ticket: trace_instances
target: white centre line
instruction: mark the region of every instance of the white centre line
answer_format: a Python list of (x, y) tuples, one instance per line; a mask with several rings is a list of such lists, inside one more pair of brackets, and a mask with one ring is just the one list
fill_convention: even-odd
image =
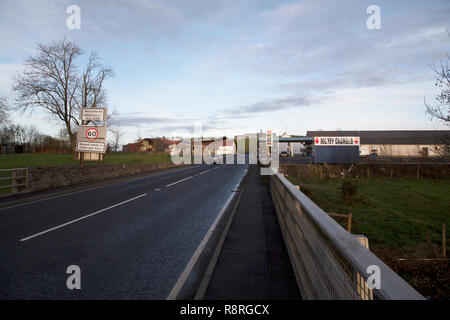
[(198, 174), (200, 175), (208, 172), (214, 169), (210, 169), (205, 171), (204, 171)]
[(49, 229), (22, 239), (20, 240), (21, 242), (26, 241), (39, 236), (55, 230), (87, 218), (105, 211), (121, 205), (126, 203), (137, 199), (147, 195), (148, 194), (143, 194), (138, 196), (124, 201), (108, 207), (97, 211), (93, 213), (86, 215), (76, 219)]
[(182, 179), (170, 184), (166, 185), (166, 187), (169, 187), (176, 184), (189, 179), (193, 178), (193, 176), (189, 176), (189, 177)]

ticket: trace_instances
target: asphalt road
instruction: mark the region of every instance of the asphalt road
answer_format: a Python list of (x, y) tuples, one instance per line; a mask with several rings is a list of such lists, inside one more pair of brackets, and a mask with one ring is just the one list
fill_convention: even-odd
[[(165, 299), (218, 214), (243, 177), (248, 165), (199, 165), (169, 172), (110, 185), (96, 189), (83, 191), (7, 208), (0, 209), (0, 299)], [(69, 265), (78, 265), (81, 270), (81, 290), (69, 290), (65, 284), (69, 276), (66, 272)]]

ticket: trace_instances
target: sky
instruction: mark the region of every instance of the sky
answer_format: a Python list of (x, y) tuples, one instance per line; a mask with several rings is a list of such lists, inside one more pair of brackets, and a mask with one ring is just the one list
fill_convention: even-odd
[[(117, 112), (116, 119), (124, 133), (121, 143), (134, 142), (138, 137), (175, 136), (203, 135), (208, 136), (235, 135), (271, 129), (275, 132), (303, 135), (308, 130), (397, 130), (447, 129), (441, 123), (431, 120), (425, 115), (424, 98), (432, 104), (439, 91), (435, 86), (436, 76), (430, 65), (445, 60), (450, 50), (450, 0), (409, 1), (321, 0), (288, 1), (270, 0), (154, 0), (104, 1), (0, 0), (0, 94), (13, 98), (11, 77), (21, 70), (27, 57), (36, 53), (36, 45), (66, 38), (76, 41), (86, 53), (93, 51), (99, 54), (103, 63), (115, 69), (115, 76), (104, 83), (108, 98), (108, 110)], [(62, 125), (50, 119), (45, 112), (37, 110), (32, 113), (12, 112), (13, 122), (25, 125), (35, 125), (43, 133), (56, 135)], [(80, 7), (81, 29), (68, 30), (66, 22), (70, 15), (66, 11), (71, 4)], [(371, 4), (380, 7), (380, 29), (369, 29), (366, 23), (371, 14), (366, 11)]]

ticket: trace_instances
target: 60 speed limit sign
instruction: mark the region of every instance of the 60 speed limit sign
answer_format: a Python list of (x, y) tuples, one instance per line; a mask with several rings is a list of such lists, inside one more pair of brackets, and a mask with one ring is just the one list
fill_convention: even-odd
[(92, 127), (86, 130), (86, 137), (89, 141), (93, 141), (97, 139), (98, 137), (98, 130), (96, 128)]

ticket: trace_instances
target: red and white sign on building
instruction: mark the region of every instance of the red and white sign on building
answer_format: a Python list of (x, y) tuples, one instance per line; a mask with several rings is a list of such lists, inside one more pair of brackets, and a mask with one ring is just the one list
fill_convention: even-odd
[(314, 145), (319, 146), (359, 146), (360, 144), (360, 137), (314, 137)]

